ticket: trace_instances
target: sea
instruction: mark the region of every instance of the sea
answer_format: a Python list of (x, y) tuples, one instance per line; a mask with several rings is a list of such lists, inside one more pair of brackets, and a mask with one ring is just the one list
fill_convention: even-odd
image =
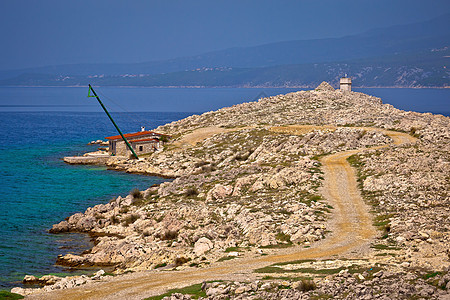
[[(81, 234), (50, 234), (46, 232), (54, 224), (77, 212), (83, 212), (87, 207), (110, 201), (114, 197), (126, 195), (135, 188), (142, 190), (166, 180), (156, 177), (131, 174), (109, 170), (100, 166), (67, 165), (62, 160), (63, 156), (79, 155), (96, 149), (99, 145), (87, 145), (91, 141), (118, 134), (95, 98), (88, 98), (88, 87), (0, 87), (0, 182), (1, 186), (0, 205), (0, 290), (18, 286), (26, 273), (38, 276), (45, 274), (71, 274), (75, 272), (55, 265), (58, 254), (74, 253), (78, 254), (92, 246), (89, 236)], [(244, 102), (254, 101), (261, 97), (282, 94), (299, 90), (292, 88), (273, 88), (269, 89), (249, 88), (135, 88), (103, 87), (95, 90), (123, 132), (139, 131), (142, 125), (149, 129), (196, 114)], [(380, 98), (400, 109), (450, 115), (450, 89), (375, 89), (354, 89)], [(76, 270), (77, 274), (93, 270)]]

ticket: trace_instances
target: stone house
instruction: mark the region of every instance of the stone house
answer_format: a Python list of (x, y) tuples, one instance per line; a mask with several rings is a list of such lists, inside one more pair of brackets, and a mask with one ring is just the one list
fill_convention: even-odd
[[(162, 148), (164, 144), (171, 136), (151, 131), (147, 131), (143, 130), (142, 131), (133, 133), (124, 134), (125, 139), (126, 138), (137, 155), (154, 152)], [(132, 153), (128, 148), (125, 142), (119, 134), (115, 136), (105, 137), (109, 142), (109, 154), (113, 156), (128, 156)]]

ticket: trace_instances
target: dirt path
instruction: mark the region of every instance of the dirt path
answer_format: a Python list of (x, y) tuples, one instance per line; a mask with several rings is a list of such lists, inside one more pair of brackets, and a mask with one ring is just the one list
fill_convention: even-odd
[[(75, 288), (34, 295), (28, 298), (32, 299), (142, 299), (149, 296), (161, 294), (168, 289), (201, 282), (205, 280), (223, 279), (228, 280), (251, 280), (256, 278), (256, 274), (252, 270), (275, 263), (300, 259), (325, 258), (346, 255), (347, 258), (362, 258), (370, 250), (369, 243), (378, 234), (372, 224), (372, 220), (368, 208), (360, 196), (354, 172), (346, 160), (349, 156), (368, 149), (361, 149), (342, 152), (324, 157), (321, 161), (323, 166), (324, 176), (323, 196), (334, 207), (330, 224), (331, 234), (325, 239), (312, 245), (311, 248), (293, 247), (286, 250), (280, 250), (271, 255), (242, 258), (215, 264), (211, 267), (199, 269), (188, 269), (181, 271), (153, 271), (133, 273), (120, 276), (101, 282), (91, 283)], [(397, 145), (416, 141), (408, 134), (373, 128), (363, 128), (368, 131), (374, 130), (389, 135)], [(209, 130), (205, 136), (209, 136), (215, 130)], [(389, 146), (378, 146), (370, 149), (375, 149)], [(298, 125), (295, 130), (299, 130)]]
[(173, 144), (175, 147), (184, 148), (194, 146), (199, 142), (216, 134), (226, 132), (230, 132), (245, 129), (250, 127), (225, 128), (215, 126), (211, 126), (209, 127), (199, 128), (185, 135), (179, 140), (174, 142)]

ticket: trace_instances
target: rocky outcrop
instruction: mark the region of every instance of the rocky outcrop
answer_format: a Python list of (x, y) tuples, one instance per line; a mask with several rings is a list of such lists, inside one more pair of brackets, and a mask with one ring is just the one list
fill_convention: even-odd
[[(54, 290), (65, 289), (71, 288), (79, 286), (104, 279), (106, 279), (112, 275), (107, 273), (103, 270), (99, 270), (91, 276), (84, 275), (78, 276), (74, 276), (62, 277), (51, 275), (46, 275), (39, 278), (30, 275), (26, 275), (23, 281), (25, 288), (19, 287), (11, 288), (11, 292), (25, 296), (29, 295), (38, 294)], [(25, 286), (30, 285), (39, 285), (44, 286), (41, 288), (28, 288)]]
[(335, 89), (328, 83), (324, 81), (314, 90), (319, 91), (335, 91)]
[[(271, 299), (275, 300), (282, 299), (291, 300), (306, 299), (405, 299), (418, 297), (424, 299), (447, 299), (450, 295), (450, 274), (447, 270), (431, 280), (422, 278), (425, 274), (417, 274), (400, 270), (394, 271), (380, 270), (374, 271), (369, 269), (354, 273), (344, 269), (337, 274), (329, 275), (324, 278), (317, 277), (313, 279), (285, 277), (277, 280), (268, 279), (251, 282), (226, 281), (216, 282), (204, 282), (201, 286), (201, 290), (207, 295), (201, 299)], [(187, 294), (175, 293), (162, 299), (166, 300), (185, 299), (195, 299)]]
[(64, 156), (63, 161), (68, 164), (88, 164), (99, 165), (106, 164), (106, 162), (110, 159), (109, 155), (104, 155), (102, 156), (81, 156), (65, 157)]
[[(145, 270), (157, 268), (182, 269), (188, 266), (202, 267), (227, 257), (233, 251), (244, 257), (273, 251), (277, 248), (298, 245), (305, 247), (325, 237), (330, 228), (327, 220), (333, 209), (321, 196), (322, 174), (319, 158), (330, 153), (387, 145), (391, 147), (369, 150), (351, 160), (357, 169), (363, 195), (375, 211), (375, 224), (381, 229), (380, 238), (373, 244), (378, 260), (388, 256), (396, 264), (407, 263), (407, 268), (441, 270), (448, 264), (449, 227), (445, 222), (449, 213), (448, 191), (450, 119), (442, 116), (401, 111), (381, 102), (378, 98), (354, 92), (343, 93), (323, 83), (315, 90), (281, 95), (197, 115), (159, 127), (158, 131), (174, 135), (174, 142), (167, 144), (165, 149), (139, 160), (130, 160), (118, 157), (110, 158), (106, 164), (113, 169), (156, 175), (173, 179), (138, 193), (114, 199), (71, 216), (50, 229), (51, 233), (82, 232), (91, 234), (96, 240), (95, 247), (81, 255), (68, 254), (57, 258), (60, 264), (74, 267), (114, 265), (116, 274), (128, 270)], [(246, 297), (253, 293), (260, 298), (309, 297), (300, 284), (288, 283), (289, 289), (275, 289), (272, 283), (224, 284), (203, 288), (208, 297)], [(356, 298), (370, 296), (377, 292), (388, 295), (387, 284), (394, 284), (389, 276), (370, 277), (370, 288), (360, 286), (362, 278), (344, 273), (317, 284), (319, 290), (333, 298), (348, 293)], [(391, 139), (376, 128), (384, 128), (407, 132), (419, 138), (416, 144), (392, 145)], [(215, 127), (217, 133), (189, 146), (179, 143), (185, 136), (202, 127)], [(408, 287), (406, 293), (421, 293)], [(334, 290), (342, 281), (344, 286)], [(375, 290), (377, 282), (383, 286)], [(430, 297), (437, 295), (434, 289)]]

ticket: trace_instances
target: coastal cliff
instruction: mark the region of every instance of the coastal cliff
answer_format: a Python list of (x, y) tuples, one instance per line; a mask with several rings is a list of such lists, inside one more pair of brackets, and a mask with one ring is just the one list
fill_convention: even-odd
[[(204, 285), (203, 290), (217, 289), (207, 296), (225, 295), (234, 299), (264, 292), (260, 297), (278, 299), (281, 285), (292, 288), (292, 299), (322, 294), (336, 297), (380, 294), (390, 296), (396, 290), (389, 286), (391, 277), (399, 278), (397, 284), (409, 287), (403, 294), (435, 298), (449, 290), (450, 242), (448, 182), (450, 171), (450, 118), (437, 115), (401, 111), (375, 97), (360, 93), (336, 91), (326, 82), (314, 89), (266, 98), (190, 117), (158, 127), (156, 131), (172, 135), (174, 139), (164, 149), (139, 160), (112, 157), (106, 164), (111, 168), (129, 172), (156, 175), (173, 179), (143, 191), (133, 191), (125, 198), (120, 197), (73, 215), (49, 229), (51, 233), (84, 232), (95, 238), (95, 246), (81, 255), (70, 254), (58, 257), (57, 263), (71, 267), (112, 267), (117, 274), (147, 270), (196, 270), (234, 259), (238, 262), (283, 253), (291, 253), (312, 247), (318, 249), (338, 233), (361, 232), (361, 241), (335, 254), (352, 262), (348, 265), (341, 259), (329, 259), (330, 254), (315, 257), (328, 259), (328, 267), (338, 272), (320, 273), (326, 267), (310, 262), (284, 263), (284, 267), (296, 265), (289, 270), (279, 265), (254, 274), (272, 274), (275, 268), (285, 275), (295, 269), (309, 270), (301, 273), (313, 279), (314, 288), (299, 287), (299, 281), (282, 275), (282, 284), (273, 278), (264, 283), (247, 282)], [(332, 193), (344, 193), (351, 189), (336, 182), (332, 160), (335, 156), (343, 166), (347, 160), (354, 168), (359, 191), (357, 196), (366, 202), (360, 204), (361, 216), (372, 213), (367, 222), (344, 213), (345, 209)], [(53, 283), (39, 291), (19, 290), (23, 293), (36, 293), (67, 287)], [(373, 283), (363, 291), (352, 284), (366, 280)], [(350, 228), (341, 227), (341, 221), (338, 215), (354, 225)], [(343, 280), (343, 288), (334, 290), (329, 286)], [(330, 274), (327, 280), (316, 274)], [(345, 235), (341, 235), (340, 243), (346, 240)]]

